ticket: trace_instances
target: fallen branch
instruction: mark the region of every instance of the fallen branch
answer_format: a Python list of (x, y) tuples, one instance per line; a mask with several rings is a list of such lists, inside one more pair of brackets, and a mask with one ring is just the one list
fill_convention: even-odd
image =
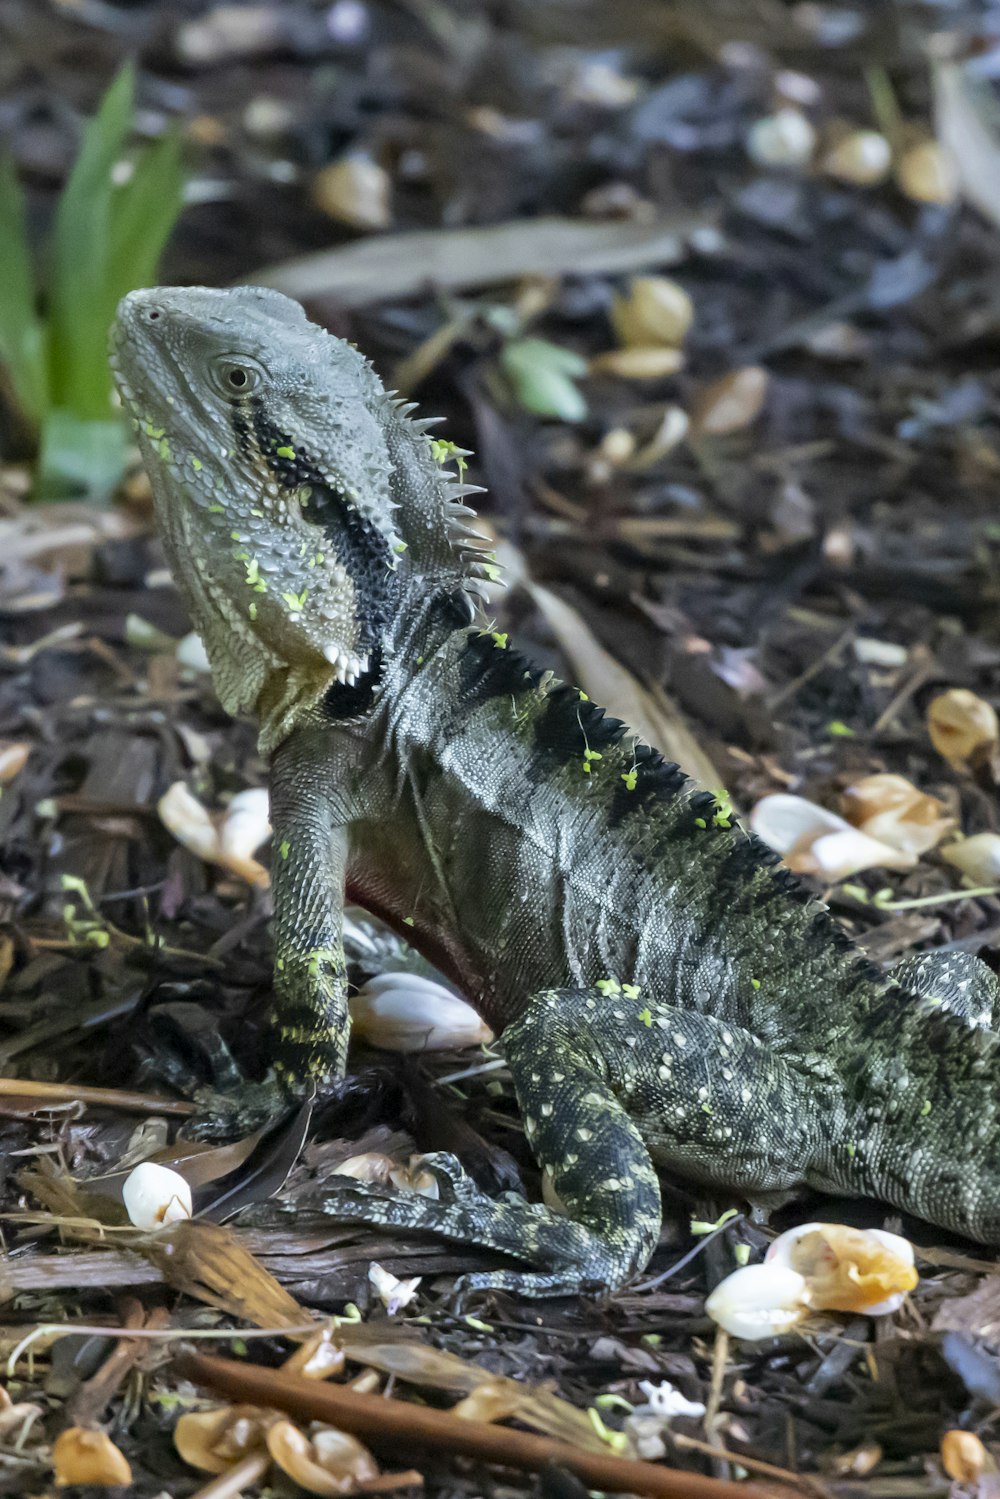
[(409, 1454), (417, 1446), (524, 1471), (537, 1472), (554, 1463), (579, 1477), (588, 1487), (664, 1499), (762, 1499), (765, 1491), (751, 1483), (735, 1483), (639, 1461), (580, 1450), (560, 1441), (478, 1421), (466, 1420), (453, 1414), (379, 1395), (370, 1395), (256, 1366), (187, 1353), (174, 1362), (178, 1374), (235, 1401), (279, 1409), (301, 1421), (320, 1420), (378, 1445), (403, 1446)]

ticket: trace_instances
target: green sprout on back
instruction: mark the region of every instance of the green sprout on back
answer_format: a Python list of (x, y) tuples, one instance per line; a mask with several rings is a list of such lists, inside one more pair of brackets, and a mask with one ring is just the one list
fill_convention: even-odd
[(155, 282), (159, 256), (181, 210), (183, 185), (179, 136), (174, 130), (131, 155), (125, 149), (133, 119), (135, 78), (131, 64), (119, 72), (84, 131), (79, 152), (56, 207), (49, 246), (41, 259), (49, 270), (43, 286), (36, 281), (27, 231), (24, 196), (10, 158), (0, 153), (0, 396), (11, 408), (12, 426), (20, 435), (22, 453), (37, 455), (36, 494), (46, 498), (82, 491), (96, 498), (107, 497), (119, 480), (125, 461), (126, 428), (113, 403), (112, 384), (107, 358), (107, 336), (117, 302), (128, 290)]

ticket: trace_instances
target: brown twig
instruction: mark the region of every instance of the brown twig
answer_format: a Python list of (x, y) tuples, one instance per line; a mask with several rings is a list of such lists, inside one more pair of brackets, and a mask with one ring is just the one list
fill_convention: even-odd
[(623, 1458), (579, 1450), (563, 1442), (488, 1423), (464, 1419), (445, 1412), (399, 1400), (370, 1395), (259, 1367), (188, 1353), (175, 1361), (178, 1374), (239, 1402), (280, 1409), (300, 1420), (322, 1420), (378, 1445), (404, 1446), (410, 1452), (414, 1445), (526, 1471), (539, 1471), (551, 1462), (577, 1475), (588, 1487), (666, 1499), (762, 1499), (762, 1491), (750, 1483), (734, 1483)]
[(716, 1459), (722, 1459), (790, 1486), (799, 1485), (807, 1486), (824, 1499), (832, 1499), (832, 1491), (815, 1475), (794, 1473), (790, 1470), (727, 1448), (723, 1445), (706, 1442), (674, 1431), (671, 1435), (671, 1442), (678, 1450), (691, 1450)]
[[(67, 1404), (66, 1425), (94, 1426), (102, 1417), (106, 1408), (134, 1366), (149, 1350), (150, 1345), (138, 1339), (121, 1338), (93, 1376), (79, 1387)], [(147, 1314), (139, 1301), (132, 1297), (126, 1297), (122, 1308), (124, 1328), (133, 1330), (144, 1327), (148, 1330), (158, 1330), (168, 1327), (171, 1313), (165, 1308), (157, 1307)]]
[(188, 1117), (195, 1112), (195, 1105), (188, 1101), (168, 1099), (136, 1091), (85, 1086), (73, 1083), (67, 1084), (38, 1082), (25, 1079), (0, 1078), (0, 1098), (31, 1098), (54, 1105), (82, 1103), (134, 1112)]
[(262, 1448), (251, 1452), (205, 1484), (193, 1495), (191, 1499), (239, 1499), (246, 1489), (258, 1484), (267, 1474), (271, 1465), (271, 1458), (266, 1449)]

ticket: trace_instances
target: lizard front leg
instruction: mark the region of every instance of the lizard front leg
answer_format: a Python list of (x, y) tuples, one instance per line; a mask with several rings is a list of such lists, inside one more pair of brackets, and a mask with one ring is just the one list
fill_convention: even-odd
[(347, 850), (347, 829), (338, 825), (331, 799), (330, 763), (311, 751), (311, 739), (292, 735), (280, 746), (272, 761), (270, 784), (274, 918), (274, 1001), (270, 1019), (275, 1073), (284, 1090), (293, 1095), (344, 1076), (350, 1028), (343, 934), (343, 914)]
[(343, 935), (343, 909), (348, 836), (335, 811), (330, 763), (312, 750), (310, 738), (293, 734), (279, 748), (272, 761), (270, 783), (274, 917), (274, 995), (269, 1022), (269, 1069), (263, 1082), (245, 1082), (223, 1093), (206, 1089), (195, 1095), (200, 1113), (187, 1132), (197, 1138), (217, 1138), (250, 1132), (287, 1112), (290, 1101), (344, 1076), (350, 1027)]

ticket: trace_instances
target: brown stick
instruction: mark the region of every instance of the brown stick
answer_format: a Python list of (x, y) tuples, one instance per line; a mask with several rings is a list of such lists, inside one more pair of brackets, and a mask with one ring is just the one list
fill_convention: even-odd
[[(95, 1426), (103, 1415), (107, 1406), (133, 1367), (149, 1350), (149, 1344), (146, 1340), (121, 1338), (93, 1376), (79, 1387), (68, 1403), (66, 1414), (66, 1425)], [(145, 1328), (151, 1330), (166, 1328), (170, 1322), (170, 1312), (164, 1307), (153, 1308), (147, 1316), (141, 1303), (135, 1297), (125, 1297), (123, 1308), (123, 1325), (125, 1329)]]
[(195, 1112), (195, 1104), (185, 1101), (164, 1098), (135, 1091), (85, 1086), (72, 1083), (53, 1083), (37, 1082), (25, 1079), (0, 1078), (0, 1099), (22, 1097), (37, 1100), (40, 1107), (44, 1107), (46, 1100), (50, 1105), (83, 1103), (141, 1113), (153, 1113), (187, 1117)]
[(538, 1471), (552, 1462), (577, 1475), (588, 1487), (665, 1499), (763, 1499), (764, 1491), (750, 1482), (735, 1483), (609, 1455), (581, 1451), (563, 1442), (483, 1422), (467, 1420), (442, 1411), (378, 1395), (364, 1395), (340, 1385), (330, 1385), (276, 1371), (187, 1352), (174, 1361), (178, 1374), (239, 1402), (277, 1408), (301, 1420), (322, 1420), (376, 1444), (418, 1446), (527, 1471)]

